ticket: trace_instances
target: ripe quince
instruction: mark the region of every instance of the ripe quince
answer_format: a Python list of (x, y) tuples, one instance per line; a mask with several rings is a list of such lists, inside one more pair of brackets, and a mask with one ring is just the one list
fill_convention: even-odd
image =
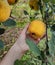
[(9, 4), (2, 0), (0, 2), (0, 22), (4, 22), (9, 18), (11, 11), (11, 9), (9, 5), (7, 5)]
[(30, 36), (31, 36), (35, 39), (42, 38), (45, 34), (46, 30), (46, 26), (45, 23), (39, 20), (35, 20), (31, 22), (28, 28), (28, 34), (30, 34)]
[(7, 2), (11, 5), (15, 4), (18, 0), (7, 0)]
[(29, 7), (30, 5), (31, 9), (38, 10), (39, 9), (39, 5), (38, 4), (39, 0), (30, 0), (29, 3)]

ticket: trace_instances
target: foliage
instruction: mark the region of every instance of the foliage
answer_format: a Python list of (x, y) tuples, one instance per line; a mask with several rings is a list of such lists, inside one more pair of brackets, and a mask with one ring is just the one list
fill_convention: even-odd
[[(54, 16), (55, 12), (55, 0), (38, 0), (38, 2), (37, 4), (36, 2), (37, 0), (32, 0), (35, 1), (31, 3), (31, 8), (30, 6), (27, 2), (26, 5), (24, 0), (24, 4), (20, 3), (20, 4), (17, 3), (13, 5), (11, 5), (11, 11), (9, 15), (10, 15), (10, 18), (6, 19), (6, 22), (5, 20), (3, 24), (0, 20), (1, 24), (0, 25), (0, 35), (4, 34), (4, 33), (6, 29), (1, 27), (1, 25), (7, 27), (11, 26), (12, 29), (12, 26), (20, 28), (20, 27), (23, 28), (27, 22), (37, 19), (43, 20), (43, 21), (46, 25), (46, 35), (44, 39), (40, 40), (40, 42), (37, 46), (31, 39), (26, 38), (26, 41), (30, 48), (30, 52), (27, 52), (23, 57), (21, 60), (16, 60), (14, 63), (14, 65), (55, 65), (55, 61), (54, 63), (55, 57), (55, 50), (54, 52), (55, 48), (55, 14)], [(3, 41), (1, 39), (0, 41), (0, 50), (4, 49), (5, 46)], [(0, 16), (5, 17), (1, 15), (3, 14), (2, 13), (0, 11)], [(7, 14), (7, 12), (3, 11), (3, 13)], [(21, 2), (21, 1), (22, 0), (18, 1)], [(34, 5), (34, 9), (33, 7)], [(8, 9), (7, 7), (6, 9)], [(37, 9), (38, 7), (38, 11)], [(22, 11), (19, 11), (20, 10)], [(17, 13), (18, 12), (20, 13)]]
[(9, 19), (5, 21), (6, 22), (2, 24), (5, 26), (15, 26), (16, 24), (16, 23), (13, 19)]

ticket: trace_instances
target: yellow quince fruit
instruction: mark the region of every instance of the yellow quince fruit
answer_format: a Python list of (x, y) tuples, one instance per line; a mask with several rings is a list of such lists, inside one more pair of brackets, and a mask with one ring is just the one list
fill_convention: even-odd
[(37, 39), (43, 37), (46, 32), (46, 26), (44, 22), (39, 20), (35, 20), (31, 22), (28, 28), (28, 33), (35, 39)]
[(29, 3), (29, 7), (30, 5), (31, 9), (38, 10), (39, 9), (39, 5), (38, 4), (39, 0), (30, 0)]
[(18, 0), (7, 0), (7, 2), (11, 5), (15, 4)]
[(0, 2), (0, 22), (4, 22), (9, 18), (11, 11), (11, 9), (9, 5), (7, 5), (9, 4), (2, 0)]

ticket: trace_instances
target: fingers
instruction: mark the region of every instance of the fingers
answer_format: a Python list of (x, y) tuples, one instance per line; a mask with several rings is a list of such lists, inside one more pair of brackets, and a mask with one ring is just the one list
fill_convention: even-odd
[(22, 33), (26, 33), (27, 29), (28, 29), (29, 23), (28, 23), (23, 30)]
[(27, 33), (26, 38), (27, 38), (31, 40), (36, 44), (38, 44), (40, 42), (40, 38), (36, 39), (35, 39), (29, 35)]

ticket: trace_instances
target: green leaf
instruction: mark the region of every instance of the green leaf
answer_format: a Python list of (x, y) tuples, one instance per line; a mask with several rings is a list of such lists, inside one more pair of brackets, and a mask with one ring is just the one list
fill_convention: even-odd
[(38, 48), (42, 51), (44, 51), (46, 49), (45, 38), (41, 40), (38, 44)]
[(52, 55), (54, 58), (55, 53), (54, 49), (55, 51), (55, 32), (53, 31), (52, 30), (52, 35), (50, 40), (48, 44), (49, 48), (49, 52), (51, 56)]
[[(54, 31), (55, 31), (55, 25), (54, 23), (51, 27), (51, 30)], [(54, 22), (55, 22), (55, 21), (54, 20)]]
[(55, 4), (55, 0), (51, 0), (52, 3)]
[[(46, 63), (44, 63), (41, 65), (46, 65)], [(47, 63), (47, 65), (52, 65), (49, 63)]]
[(46, 63), (41, 64), (44, 65), (46, 65)]
[(52, 43), (53, 42), (48, 43), (49, 49), (49, 51), (50, 55), (54, 56), (54, 50), (53, 52), (54, 48), (54, 45)]
[(8, 19), (7, 21), (3, 22), (3, 25), (6, 26), (15, 26), (16, 24), (16, 22), (12, 19)]
[(29, 15), (27, 11), (25, 10), (24, 9), (24, 14), (27, 15)]
[(19, 61), (17, 59), (14, 63), (14, 65), (19, 65)]
[(5, 31), (5, 29), (4, 28), (0, 28), (0, 35), (4, 33)]
[(42, 0), (46, 3), (50, 2), (54, 4), (55, 4), (55, 0)]
[(46, 3), (50, 2), (50, 0), (42, 0)]
[(1, 39), (0, 42), (0, 49), (4, 48), (4, 43)]
[(23, 62), (19, 60), (16, 60), (14, 63), (14, 65), (23, 65)]
[(29, 46), (30, 49), (35, 55), (40, 56), (41, 56), (41, 52), (35, 43), (31, 40), (27, 38), (26, 37), (26, 41)]
[(51, 65), (54, 65), (53, 60), (53, 59), (54, 58), (50, 57), (47, 56), (48, 63)]

